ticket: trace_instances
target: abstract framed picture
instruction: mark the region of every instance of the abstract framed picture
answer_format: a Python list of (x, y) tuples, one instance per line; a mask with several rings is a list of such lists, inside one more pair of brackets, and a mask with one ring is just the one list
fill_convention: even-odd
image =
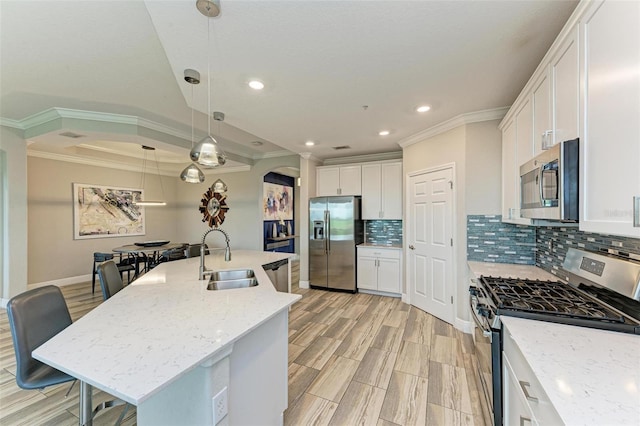
[(143, 207), (135, 205), (133, 200), (143, 198), (143, 190), (139, 189), (126, 188), (88, 184), (73, 183), (74, 239), (83, 239), (145, 235), (145, 213)]
[(263, 220), (293, 220), (293, 187), (265, 182), (263, 188)]

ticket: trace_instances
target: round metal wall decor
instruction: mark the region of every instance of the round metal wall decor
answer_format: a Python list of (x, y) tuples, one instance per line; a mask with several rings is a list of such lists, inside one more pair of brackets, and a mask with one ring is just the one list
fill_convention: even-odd
[(208, 223), (209, 227), (216, 228), (220, 226), (224, 221), (226, 212), (230, 209), (229, 208), (226, 203), (226, 194), (215, 192), (212, 186), (203, 195), (199, 209), (199, 211), (204, 215), (202, 221)]

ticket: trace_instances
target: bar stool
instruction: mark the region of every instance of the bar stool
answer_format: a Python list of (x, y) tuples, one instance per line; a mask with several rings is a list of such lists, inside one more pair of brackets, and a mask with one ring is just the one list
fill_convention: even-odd
[[(92, 286), (92, 294), (96, 293), (95, 292), (95, 280), (97, 272), (97, 264), (110, 260), (114, 258), (113, 254), (109, 253), (93, 252), (93, 263)], [(131, 271), (135, 271), (135, 259), (128, 261), (131, 259), (125, 259), (120, 262), (116, 264), (122, 278), (123, 278), (124, 272), (127, 272), (127, 280), (130, 281), (130, 275)]]

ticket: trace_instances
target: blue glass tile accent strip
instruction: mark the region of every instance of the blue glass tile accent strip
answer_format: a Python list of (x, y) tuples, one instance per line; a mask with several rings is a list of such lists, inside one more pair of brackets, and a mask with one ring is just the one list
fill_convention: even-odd
[(523, 264), (535, 265), (535, 257), (536, 237), (535, 228), (527, 226), (509, 224), (501, 222), (501, 215), (467, 215), (467, 259), (475, 261)]
[(375, 244), (393, 246), (402, 245), (402, 220), (369, 220), (365, 222), (365, 226), (366, 242)]

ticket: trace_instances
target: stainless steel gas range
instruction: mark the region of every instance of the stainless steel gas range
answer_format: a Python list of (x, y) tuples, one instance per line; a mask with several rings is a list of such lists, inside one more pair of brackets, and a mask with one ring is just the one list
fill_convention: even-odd
[(640, 262), (605, 254), (587, 252), (571, 248), (567, 253), (563, 266), (558, 275), (569, 282), (532, 280), (485, 276), (480, 277), (475, 286), (469, 287), (472, 316), (477, 326), (475, 333), (476, 351), (478, 361), (480, 382), (484, 389), (484, 402), (488, 412), (492, 412), (495, 425), (503, 425), (502, 364), (502, 354), (503, 346), (501, 316), (514, 316), (535, 320), (546, 321), (640, 335)]

